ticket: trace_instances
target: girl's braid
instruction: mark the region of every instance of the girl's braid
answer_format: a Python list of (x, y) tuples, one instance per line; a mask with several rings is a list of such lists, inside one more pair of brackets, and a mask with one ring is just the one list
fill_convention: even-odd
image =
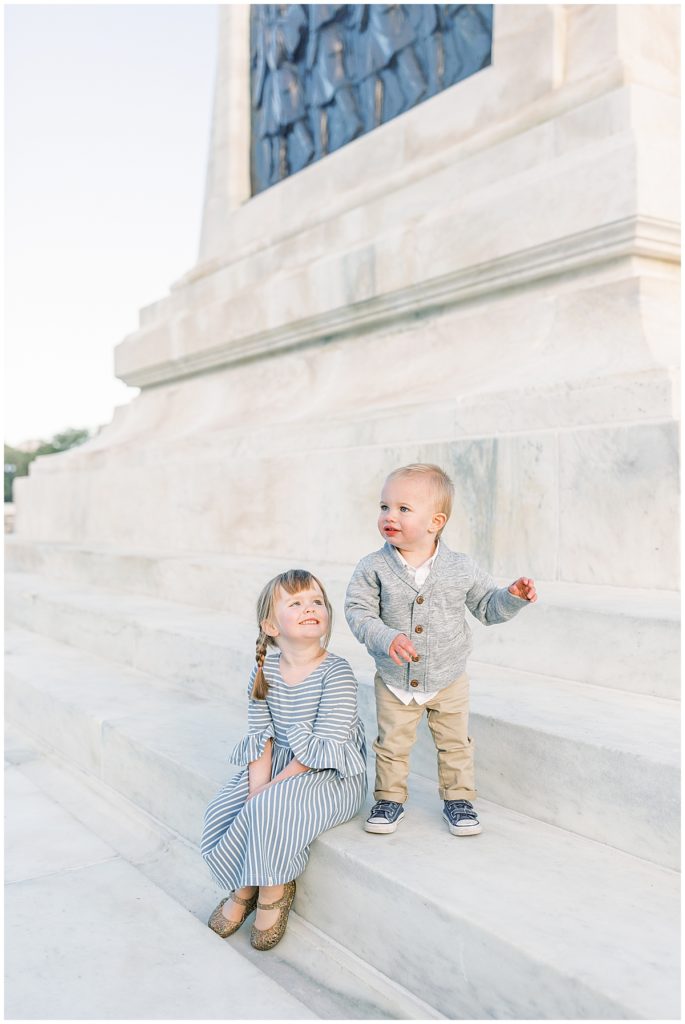
[(263, 666), (267, 651), (267, 636), (261, 628), (256, 643), (256, 656), (257, 670), (253, 686), (252, 695), (253, 699), (264, 700), (268, 691), (268, 684), (263, 672)]
[(267, 651), (267, 642), (266, 635), (261, 628), (256, 644), (256, 659), (258, 668), (262, 669)]

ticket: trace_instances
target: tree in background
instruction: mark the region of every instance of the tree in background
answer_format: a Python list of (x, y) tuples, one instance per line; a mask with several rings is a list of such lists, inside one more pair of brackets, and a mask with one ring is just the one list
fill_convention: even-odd
[(6, 445), (4, 447), (4, 502), (11, 502), (14, 477), (28, 475), (29, 465), (36, 457), (65, 451), (83, 443), (92, 435), (88, 429), (77, 429), (71, 428), (54, 435), (50, 441), (42, 441), (28, 449), (16, 448)]

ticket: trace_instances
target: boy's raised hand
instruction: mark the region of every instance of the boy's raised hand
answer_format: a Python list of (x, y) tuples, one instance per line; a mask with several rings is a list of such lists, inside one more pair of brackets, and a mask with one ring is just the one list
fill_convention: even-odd
[(522, 576), (508, 587), (509, 592), (522, 599), (532, 602), (537, 601), (537, 594), (535, 588), (534, 580)]
[(401, 659), (409, 663), (417, 653), (413, 645), (407, 636), (403, 634), (398, 634), (394, 639), (391, 644), (388, 651), (389, 655), (396, 664), (400, 665), (404, 664)]

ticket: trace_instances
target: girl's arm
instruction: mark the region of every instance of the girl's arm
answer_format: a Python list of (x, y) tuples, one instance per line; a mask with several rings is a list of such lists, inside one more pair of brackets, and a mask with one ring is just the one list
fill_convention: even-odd
[(293, 758), (288, 764), (272, 781), (273, 782), (281, 781), (287, 778), (298, 775), (311, 769), (300, 763), (297, 759)]
[(248, 767), (248, 790), (250, 794), (270, 779), (272, 768), (272, 748), (275, 732), (267, 700), (257, 700), (252, 698), (252, 692), (257, 669), (255, 665), (252, 671), (248, 687), (248, 733), (234, 749), (230, 758), (233, 763)]
[(308, 722), (295, 722), (287, 731), (289, 746), (298, 762), (314, 771), (335, 769), (341, 779), (365, 772), (366, 768), (362, 739), (363, 732), (359, 723), (357, 705), (357, 682), (350, 666), (344, 659), (336, 657), (325, 675), (316, 718), (313, 724)]
[(249, 763), (248, 769), (249, 791), (251, 797), (254, 793), (268, 783), (271, 777), (272, 761), (272, 741), (270, 738), (266, 743), (264, 750), (258, 759)]
[(249, 793), (248, 800), (262, 791), (276, 783), (310, 770), (309, 768), (295, 759), (291, 760), (285, 768), (276, 776), (272, 779), (269, 778), (271, 767), (271, 746), (269, 743), (269, 775), (266, 776), (261, 783), (257, 784), (253, 787), (253, 776), (252, 771), (262, 760), (250, 763), (249, 786)]

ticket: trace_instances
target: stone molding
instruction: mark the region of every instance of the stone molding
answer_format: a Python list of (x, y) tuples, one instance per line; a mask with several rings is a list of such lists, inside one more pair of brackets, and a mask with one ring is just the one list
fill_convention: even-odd
[(677, 223), (646, 216), (632, 216), (475, 265), (392, 292), (268, 330), (229, 340), (220, 345), (155, 365), (117, 373), (130, 386), (145, 387), (169, 382), (342, 336), (352, 332), (359, 333), (372, 331), (392, 322), (412, 319), (421, 314), (455, 305), (486, 294), (528, 285), (552, 276), (586, 269), (627, 257), (640, 257), (678, 264), (680, 260), (680, 231)]

